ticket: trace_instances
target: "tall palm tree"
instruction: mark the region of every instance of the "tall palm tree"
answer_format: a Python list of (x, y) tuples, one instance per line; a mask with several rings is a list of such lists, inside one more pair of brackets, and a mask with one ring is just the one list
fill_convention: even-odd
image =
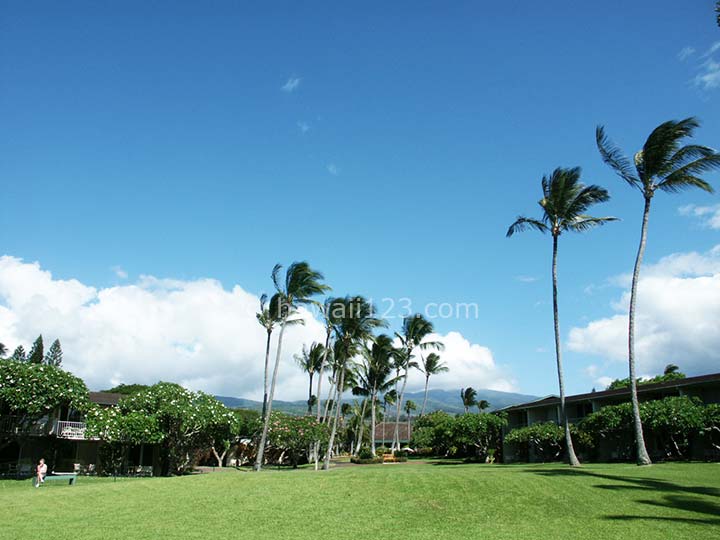
[[(396, 389), (389, 389), (383, 396), (383, 413), (382, 411), (383, 419), (383, 433), (382, 431), (383, 444), (384, 446), (386, 439), (386, 435), (385, 430), (387, 422), (387, 407), (390, 405), (394, 405), (397, 401), (397, 396), (398, 394)], [(393, 385), (395, 381), (394, 379)]]
[(399, 419), (408, 378), (409, 370), (418, 367), (417, 363), (413, 361), (413, 352), (417, 347), (421, 350), (444, 350), (444, 345), (438, 341), (427, 341), (426, 339), (434, 330), (433, 324), (420, 314), (415, 314), (403, 319), (402, 331), (395, 334), (401, 345), (395, 354), (396, 368), (398, 372), (402, 371), (402, 386), (397, 398), (396, 409), (395, 430), (393, 444), (393, 450), (400, 447), (399, 436)]
[(268, 397), (266, 413), (263, 423), (263, 428), (257, 451), (255, 466), (256, 471), (261, 471), (271, 414), (275, 388), (277, 381), (285, 328), (292, 322), (297, 323), (303, 319), (297, 317), (299, 307), (312, 303), (312, 297), (329, 290), (328, 286), (322, 283), (324, 276), (319, 272), (312, 269), (307, 262), (294, 262), (287, 268), (284, 281), (280, 280), (280, 273), (282, 266), (278, 264), (273, 268), (272, 279), (277, 292), (278, 300), (278, 310), (280, 330), (278, 340), (275, 363)]
[(424, 416), (428, 397), (429, 385), (429, 380), (430, 376), (450, 371), (447, 365), (440, 360), (440, 356), (433, 352), (425, 356), (421, 355), (422, 363), (419, 369), (425, 374), (425, 381), (424, 396), (420, 416)]
[(596, 132), (596, 142), (603, 160), (628, 184), (639, 191), (644, 199), (644, 206), (639, 245), (635, 261), (631, 289), (628, 326), (628, 360), (638, 465), (650, 465), (651, 461), (645, 446), (637, 394), (637, 383), (635, 373), (635, 313), (639, 275), (647, 239), (647, 231), (651, 202), (657, 190), (675, 194), (687, 189), (696, 188), (709, 192), (713, 191), (712, 187), (698, 175), (720, 167), (720, 154), (711, 148), (693, 144), (681, 146), (682, 139), (692, 136), (699, 123), (694, 117), (678, 121), (668, 121), (655, 128), (645, 142), (642, 149), (634, 155), (634, 169), (629, 159), (607, 137), (603, 126), (598, 126)]
[(477, 404), (477, 391), (471, 387), (460, 390), (461, 400), (463, 404), (466, 415), (469, 411), (469, 408)]
[[(396, 381), (391, 377), (393, 366), (392, 362), (393, 348), (393, 342), (390, 336), (383, 334), (374, 339), (372, 345), (363, 347), (362, 351), (363, 361), (358, 368), (358, 381), (361, 385), (356, 390), (361, 395), (369, 396), (371, 411), (371, 446), (374, 455), (376, 450), (375, 431), (376, 424), (378, 395), (389, 391)], [(360, 451), (360, 436), (355, 452)]]
[(573, 466), (579, 466), (580, 464), (575, 454), (565, 408), (564, 378), (562, 361), (558, 305), (557, 272), (558, 241), (561, 234), (566, 231), (581, 232), (617, 219), (612, 217), (594, 217), (586, 215), (586, 211), (595, 204), (607, 201), (609, 197), (607, 190), (595, 185), (586, 186), (580, 182), (581, 170), (578, 166), (570, 169), (558, 168), (548, 177), (543, 177), (542, 184), (543, 198), (539, 201), (543, 214), (540, 220), (520, 216), (507, 230), (507, 237), (530, 228), (535, 229), (543, 233), (550, 232), (553, 240), (552, 271), (553, 307), (556, 359), (560, 397), (561, 421), (564, 426), (569, 463)]
[(264, 366), (264, 376), (263, 383), (264, 389), (261, 419), (264, 420), (266, 412), (269, 388), (269, 366), (271, 339), (272, 333), (275, 327), (280, 321), (280, 297), (277, 293), (272, 297), (269, 304), (267, 295), (263, 294), (260, 298), (260, 311), (256, 313), (256, 317), (259, 323), (267, 332)]
[(416, 410), (417, 406), (413, 400), (407, 400), (404, 406), (404, 410), (406, 414), (407, 418), (407, 430), (408, 438), (410, 437), (411, 423), (411, 416), (412, 412)]
[(476, 401), (475, 405), (478, 407), (479, 413), (483, 413), (484, 411), (490, 407), (490, 403), (486, 400), (483, 399)]
[(374, 306), (362, 296), (348, 296), (343, 299), (344, 309), (336, 314), (336, 322), (334, 329), (336, 340), (335, 358), (339, 374), (336, 392), (335, 411), (328, 447), (323, 466), (325, 470), (329, 469), (333, 444), (337, 430), (337, 426), (342, 396), (345, 386), (345, 379), (350, 362), (359, 352), (359, 348), (370, 340), (375, 329), (385, 326), (385, 322), (376, 316), (376, 311)]
[(316, 373), (320, 378), (322, 377), (323, 361), (325, 357), (325, 349), (323, 345), (318, 343), (313, 342), (308, 350), (304, 345), (301, 354), (295, 355), (295, 359), (301, 369), (308, 374), (309, 378), (308, 398), (307, 403), (308, 407), (307, 414), (312, 415), (312, 406), (317, 402), (317, 397), (313, 395), (312, 391), (313, 383), (313, 379)]

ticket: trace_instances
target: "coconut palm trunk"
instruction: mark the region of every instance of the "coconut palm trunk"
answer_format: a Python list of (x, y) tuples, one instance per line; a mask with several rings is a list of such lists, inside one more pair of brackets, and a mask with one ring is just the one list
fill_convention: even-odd
[[(320, 371), (319, 371), (317, 385), (316, 420), (319, 424), (321, 416), (321, 394), (323, 374), (327, 361), (329, 349), (328, 350), (331, 334), (329, 329), (326, 334), (325, 348), (323, 354), (323, 358)], [(314, 469), (319, 471), (319, 461), (320, 443), (318, 440), (314, 445), (313, 449), (314, 455)]]
[(340, 402), (342, 395), (342, 390), (344, 383), (345, 367), (343, 366), (340, 372), (339, 381), (337, 386), (335, 412), (327, 450), (323, 466), (323, 470), (328, 470), (330, 466), (330, 462), (340, 414)]
[(558, 235), (553, 233), (552, 283), (553, 291), (553, 304), (554, 326), (556, 357), (560, 399), (560, 411), (561, 421), (564, 428), (565, 434), (568, 461), (571, 466), (580, 466), (580, 463), (575, 453), (569, 427), (565, 404), (564, 374), (563, 370), (561, 346), (558, 303), (557, 270), (558, 240)]
[(647, 231), (651, 201), (651, 197), (646, 196), (645, 200), (640, 242), (634, 266), (631, 290), (628, 324), (628, 345), (629, 373), (635, 438), (637, 450), (637, 465), (650, 465), (652, 462), (646, 449), (643, 433), (637, 389), (637, 383), (635, 369), (635, 351), (634, 344), (636, 303), (639, 275), (647, 239)]
[(375, 435), (376, 423), (376, 404), (377, 394), (375, 391), (371, 397), (371, 445), (373, 456), (377, 455), (376, 454), (376, 439)]
[(266, 414), (268, 398), (269, 369), (271, 338), (272, 330), (267, 330), (267, 336), (265, 356), (264, 371), (264, 392), (262, 408), (262, 412), (261, 419), (264, 421)]
[(365, 425), (364, 421), (367, 404), (367, 399), (365, 399), (362, 404), (359, 424), (358, 429), (358, 435), (356, 445), (355, 453), (359, 452), (361, 447), (363, 438), (364, 430), (364, 425)]
[(263, 429), (258, 447), (254, 469), (259, 472), (262, 468), (265, 448), (272, 409), (272, 405), (278, 374), (282, 348), (282, 344), (286, 322), (286, 317), (282, 320), (278, 339), (277, 352), (267, 404), (266, 413), (263, 423)]
[(429, 376), (430, 375), (426, 374), (426, 380), (425, 384), (424, 393), (423, 403), (421, 409), (420, 416), (424, 416), (425, 411), (428, 398), (429, 384)]
[(399, 433), (400, 419), (400, 415), (402, 408), (402, 404), (407, 383), (409, 369), (405, 369), (405, 374), (403, 378), (403, 382), (400, 394), (397, 402), (395, 423), (394, 432), (393, 450), (400, 450), (401, 447)]

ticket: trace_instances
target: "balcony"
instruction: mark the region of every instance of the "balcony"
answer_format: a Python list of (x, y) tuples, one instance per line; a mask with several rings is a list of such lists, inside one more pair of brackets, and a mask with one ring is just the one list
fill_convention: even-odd
[(74, 440), (85, 440), (86, 425), (84, 422), (56, 421), (53, 432), (59, 438)]

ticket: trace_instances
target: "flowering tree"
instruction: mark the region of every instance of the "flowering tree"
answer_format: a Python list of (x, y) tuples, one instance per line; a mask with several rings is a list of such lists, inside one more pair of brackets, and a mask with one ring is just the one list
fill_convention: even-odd
[[(280, 413), (271, 413), (268, 434), (268, 445), (283, 455), (287, 455), (294, 469), (296, 468), (301, 459), (308, 454), (310, 448), (320, 441), (320, 447), (326, 447), (329, 439), (329, 427), (323, 422), (318, 422), (315, 417), (307, 416), (300, 417), (287, 415)], [(258, 431), (263, 427), (258, 422)]]
[(202, 392), (193, 392), (175, 384), (161, 382), (135, 394), (123, 398), (120, 402), (114, 420), (110, 412), (99, 418), (106, 423), (100, 425), (99, 432), (100, 436), (117, 437), (129, 443), (152, 442), (159, 442), (161, 451), (162, 475), (182, 474), (191, 463), (191, 456), (195, 451), (213, 445), (213, 436), (223, 422), (232, 422), (232, 413), (215, 398)]
[(46, 423), (51, 412), (65, 406), (82, 412), (88, 409), (88, 391), (82, 380), (59, 368), (52, 366), (5, 360), (0, 360), (0, 415), (2, 416), (3, 428), (0, 434), (0, 448), (30, 433), (37, 433), (47, 429)]

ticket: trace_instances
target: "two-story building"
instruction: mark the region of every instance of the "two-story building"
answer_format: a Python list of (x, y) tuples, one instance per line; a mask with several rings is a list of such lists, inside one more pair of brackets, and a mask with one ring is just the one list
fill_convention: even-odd
[[(672, 396), (684, 396), (697, 397), (705, 404), (720, 403), (720, 373), (716, 373), (656, 383), (638, 385), (638, 397), (640, 401), (650, 401)], [(551, 421), (560, 424), (560, 401), (558, 396), (552, 395), (537, 400), (500, 409), (507, 414), (508, 425), (505, 430), (505, 434), (513, 429)], [(566, 412), (570, 423), (577, 423), (589, 414), (606, 406), (630, 402), (630, 387), (566, 396)], [(520, 457), (515, 448), (503, 442), (503, 462), (508, 463), (519, 461)], [(609, 446), (599, 449), (599, 458), (603, 460), (618, 459), (617, 450)], [(693, 447), (693, 457), (702, 458), (708, 449)], [(529, 460), (533, 461), (535, 457), (531, 451)], [(652, 448), (647, 449), (652, 452)]]
[[(18, 428), (17, 423), (12, 417), (0, 416), (0, 435), (7, 435), (12, 429), (13, 442), (0, 449), (0, 476), (11, 477), (23, 477), (31, 475), (35, 465), (40, 458), (45, 458), (50, 471), (61, 472), (76, 472), (88, 474), (100, 473), (102, 441), (86, 436), (86, 426), (81, 412), (63, 407), (23, 428)], [(128, 472), (139, 474), (152, 474), (153, 466), (157, 466), (157, 452), (149, 445), (140, 445), (129, 449), (126, 459)], [(116, 407), (123, 394), (100, 392), (89, 392), (89, 401), (103, 407)]]

